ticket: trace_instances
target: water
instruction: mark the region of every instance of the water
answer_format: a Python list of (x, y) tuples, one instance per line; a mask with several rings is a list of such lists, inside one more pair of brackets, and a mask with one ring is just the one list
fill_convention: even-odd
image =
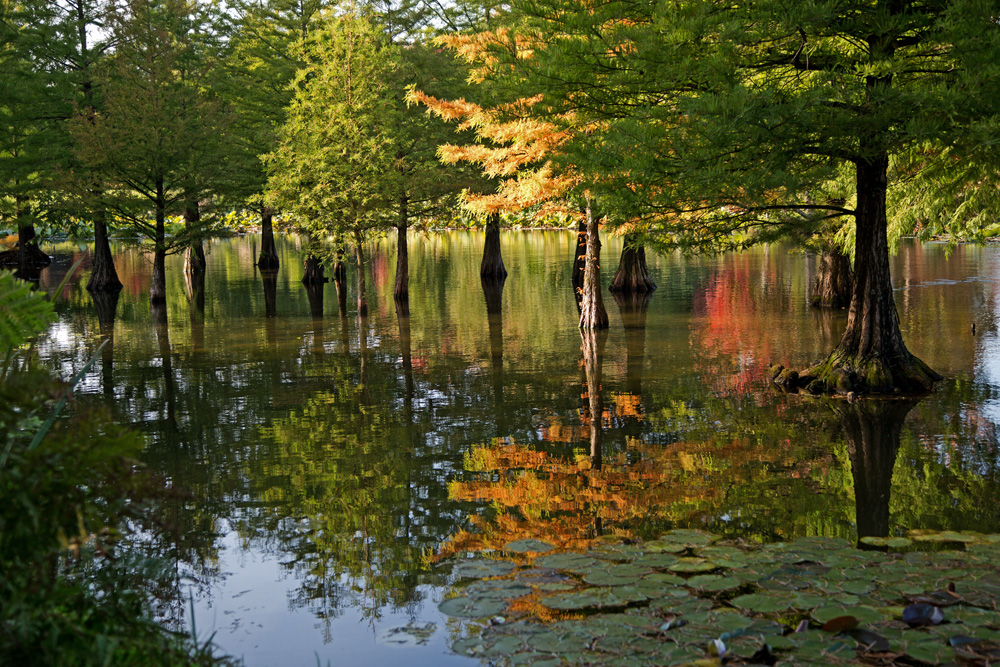
[[(204, 285), (186, 281), (180, 256), (168, 258), (167, 325), (157, 327), (147, 301), (150, 263), (132, 250), (119, 249), (115, 260), (125, 287), (117, 303), (102, 303), (103, 321), (86, 289), (87, 264), (71, 279), (58, 303), (60, 318), (38, 347), (45, 362), (67, 377), (83, 366), (104, 337), (112, 340), (81, 383), (75, 410), (100, 406), (147, 435), (146, 463), (189, 495), (169, 512), (185, 536), (172, 553), (193, 597), (198, 634), (252, 665), (368, 664), (471, 664), (446, 648), (461, 625), (436, 611), (450, 584), (447, 555), (501, 547), (512, 538), (535, 537), (576, 548), (600, 533), (643, 538), (673, 527), (698, 527), (760, 542), (812, 535), (904, 534), (909, 528), (1000, 530), (997, 425), (1000, 420), (1000, 344), (996, 325), (1000, 248), (908, 244), (892, 262), (901, 323), (909, 348), (947, 378), (935, 393), (914, 405), (895, 402), (861, 405), (782, 395), (766, 383), (766, 368), (775, 361), (799, 368), (826, 355), (840, 338), (846, 316), (807, 308), (814, 259), (780, 246), (715, 258), (649, 257), (657, 290), (648, 302), (618, 303), (604, 292), (612, 328), (605, 334), (581, 338), (569, 275), (575, 234), (560, 232), (508, 232), (502, 238), (509, 276), (501, 293), (485, 291), (478, 278), (480, 233), (411, 235), (411, 317), (397, 319), (392, 297), (395, 258), (390, 243), (379, 244), (370, 267), (370, 318), (358, 322), (352, 275), (342, 301), (333, 282), (309, 293), (300, 283), (303, 266), (293, 238), (279, 238), (280, 273), (268, 282), (254, 268), (258, 239), (246, 237), (211, 242)], [(53, 290), (80, 251), (61, 245), (41, 284)], [(615, 238), (604, 245), (605, 285), (622, 246)]]

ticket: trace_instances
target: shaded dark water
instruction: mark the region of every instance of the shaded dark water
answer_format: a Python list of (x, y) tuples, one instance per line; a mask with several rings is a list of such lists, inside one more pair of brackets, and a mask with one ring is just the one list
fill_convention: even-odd
[[(948, 257), (942, 245), (905, 245), (893, 264), (902, 327), (910, 349), (949, 379), (920, 403), (849, 404), (776, 393), (764, 380), (772, 361), (800, 367), (823, 356), (837, 343), (846, 316), (807, 308), (814, 259), (777, 246), (718, 258), (650, 257), (657, 290), (649, 301), (617, 302), (605, 291), (611, 331), (581, 337), (569, 276), (575, 234), (513, 231), (502, 238), (509, 277), (502, 290), (483, 289), (478, 276), (481, 235), (458, 233), (411, 237), (411, 317), (398, 319), (392, 301), (394, 258), (390, 245), (381, 245), (370, 268), (370, 318), (357, 320), (352, 275), (344, 295), (331, 283), (307, 292), (293, 239), (280, 239), (281, 272), (267, 279), (254, 270), (254, 237), (212, 242), (203, 285), (184, 280), (181, 257), (169, 258), (166, 325), (154, 323), (147, 300), (150, 264), (129, 250), (115, 256), (125, 288), (117, 302), (95, 304), (85, 289), (86, 267), (70, 281), (58, 306), (61, 318), (40, 346), (43, 359), (67, 377), (82, 366), (105, 336), (113, 340), (82, 383), (77, 409), (99, 404), (149, 436), (146, 461), (192, 498), (170, 511), (186, 537), (172, 556), (190, 583), (199, 633), (253, 665), (331, 664), (470, 663), (447, 652), (448, 637), (460, 628), (436, 609), (450, 579), (441, 558), (533, 536), (575, 547), (600, 534), (646, 537), (673, 527), (697, 527), (762, 542), (814, 535), (902, 534), (913, 528), (1000, 530), (997, 425), (1000, 420), (1000, 348), (996, 327), (1000, 248), (960, 247)], [(78, 252), (63, 246), (41, 283), (53, 290)], [(605, 285), (617, 260), (619, 241), (605, 243)]]

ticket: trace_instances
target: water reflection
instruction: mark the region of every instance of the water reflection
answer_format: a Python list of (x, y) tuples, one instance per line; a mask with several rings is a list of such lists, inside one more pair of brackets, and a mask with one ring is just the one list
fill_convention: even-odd
[[(887, 415), (875, 404), (836, 404), (837, 412), (809, 399), (770, 394), (757, 375), (770, 361), (806, 363), (830, 351), (841, 327), (807, 309), (805, 258), (774, 248), (718, 258), (648, 257), (657, 295), (617, 296), (610, 331), (581, 333), (568, 291), (575, 238), (572, 232), (505, 234), (503, 253), (512, 271), (506, 282), (479, 281), (481, 242), (470, 234), (433, 234), (411, 248), (410, 315), (393, 309), (393, 281), (375, 276), (368, 318), (348, 316), (346, 279), (334, 279), (339, 322), (324, 321), (324, 286), (300, 284), (305, 268), (291, 239), (277, 239), (282, 271), (255, 275), (253, 238), (216, 241), (201, 285), (184, 275), (178, 257), (167, 268), (169, 300), (151, 311), (145, 298), (149, 266), (128, 250), (114, 258), (126, 287), (116, 304), (87, 295), (85, 270), (70, 283), (58, 303), (61, 317), (38, 347), (44, 360), (68, 376), (83, 366), (98, 336), (115, 338), (81, 385), (81, 404), (107, 402), (117, 419), (148, 434), (147, 463), (189, 494), (168, 509), (187, 540), (175, 552), (179, 568), (206, 583), (196, 603), (235, 653), (253, 656), (273, 650), (272, 663), (340, 662), (335, 646), (371, 647), (356, 622), (393, 618), (435, 623), (441, 559), (531, 536), (581, 548), (601, 532), (642, 539), (672, 527), (695, 527), (761, 541), (817, 534), (847, 537), (913, 528), (1000, 529), (1000, 455), (991, 405), (1000, 404), (998, 346), (992, 324), (984, 324), (975, 340), (967, 335), (970, 308), (980, 323), (991, 323), (1000, 253), (955, 251), (955, 263), (924, 247), (908, 247), (894, 270), (904, 278), (900, 315), (910, 347), (952, 378), (918, 405)], [(371, 264), (391, 266), (391, 246), (379, 248)], [(950, 346), (939, 341), (960, 329), (965, 338)], [(257, 619), (283, 618), (280, 631)]]
[(871, 400), (846, 403), (833, 403), (834, 409), (838, 416), (847, 444), (851, 462), (856, 510), (857, 537), (887, 537), (890, 530), (890, 501), (892, 476), (899, 448), (903, 423), (917, 403), (909, 400)]

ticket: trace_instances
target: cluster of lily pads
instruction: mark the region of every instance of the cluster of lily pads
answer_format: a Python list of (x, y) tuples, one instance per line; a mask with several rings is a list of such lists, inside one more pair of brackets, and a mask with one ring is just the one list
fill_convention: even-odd
[(762, 546), (723, 541), (719, 536), (696, 530), (677, 530), (645, 543), (595, 543), (586, 553), (557, 553), (552, 545), (535, 539), (507, 543), (503, 554), (461, 560), (454, 566), (455, 594), (439, 605), (443, 614), (470, 620), (452, 650), (496, 665), (623, 665), (804, 664), (938, 665), (958, 662), (974, 665), (1000, 664), (1000, 537), (962, 533), (914, 533), (908, 538), (866, 538), (864, 550), (837, 538), (808, 538)]

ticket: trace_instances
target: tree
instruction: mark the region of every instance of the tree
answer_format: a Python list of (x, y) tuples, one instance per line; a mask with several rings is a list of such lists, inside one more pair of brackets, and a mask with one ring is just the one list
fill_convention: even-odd
[(353, 243), (359, 276), (358, 311), (361, 316), (367, 315), (364, 244), (371, 231), (387, 226), (387, 212), (393, 204), (399, 178), (394, 131), (397, 115), (390, 82), (396, 62), (382, 32), (361, 15), (349, 13), (342, 16), (327, 14), (322, 25), (310, 36), (306, 51), (306, 64), (295, 77), (295, 95), (286, 122), (279, 131), (280, 145), (266, 159), (268, 170), (268, 201), (296, 216), (298, 223), (314, 237), (312, 252), (320, 254), (323, 238), (333, 236), (340, 243), (348, 239)]
[(291, 85), (299, 68), (304, 65), (304, 49), (308, 36), (320, 24), (322, 11), (335, 4), (326, 0), (240, 0), (232, 4), (236, 16), (229, 28), (228, 52), (224, 67), (226, 74), (220, 91), (234, 113), (233, 140), (226, 192), (236, 202), (251, 204), (260, 212), (262, 243), (257, 265), (263, 270), (276, 270), (279, 265), (273, 233), (273, 210), (263, 198), (268, 175), (260, 157), (274, 150), (278, 143), (278, 129), (284, 122), (293, 97)]
[[(479, 166), (487, 177), (500, 181), (494, 192), (487, 193), (463, 192), (464, 205), (471, 210), (488, 216), (486, 240), (480, 275), (485, 279), (503, 279), (507, 274), (500, 255), (499, 234), (499, 215), (501, 211), (536, 209), (541, 213), (572, 213), (580, 218), (581, 226), (586, 225), (587, 250), (582, 291), (580, 326), (584, 328), (608, 328), (608, 317), (602, 301), (599, 268), (599, 225), (602, 217), (588, 193), (577, 191), (578, 177), (571, 168), (554, 170), (552, 157), (569, 137), (569, 133), (558, 129), (554, 123), (529, 118), (530, 109), (539, 102), (539, 98), (523, 98), (489, 108), (464, 100), (442, 100), (413, 89), (408, 98), (427, 106), (431, 112), (448, 121), (460, 121), (458, 128), (474, 130), (480, 142), (462, 145), (446, 144), (439, 147), (440, 158), (449, 163), (468, 162)], [(465, 41), (452, 42), (461, 47)]]
[[(577, 132), (561, 154), (586, 176), (586, 184), (656, 222), (667, 243), (723, 241), (741, 246), (750, 230), (780, 222), (780, 211), (808, 211), (820, 218), (845, 217), (855, 223), (855, 279), (845, 334), (828, 359), (802, 376), (815, 389), (924, 392), (940, 377), (906, 349), (900, 332), (889, 277), (886, 200), (891, 178), (916, 178), (932, 164), (938, 180), (920, 179), (931, 200), (943, 202), (949, 191), (940, 175), (962, 169), (961, 160), (936, 160), (948, 151), (981, 156), (997, 105), (997, 69), (1000, 35), (994, 3), (965, 0), (955, 3), (908, 3), (901, 0), (808, 4), (769, 2), (722, 6), (711, 3), (613, 2), (584, 7), (572, 1), (513, 2), (514, 35), (493, 41), (490, 53), (498, 60), (491, 76), (512, 80), (511, 70), (536, 94), (544, 94), (546, 116), (592, 133)], [(843, 204), (811, 199), (843, 166), (854, 173), (854, 196)], [(532, 59), (517, 58), (527, 39), (535, 49)]]
[(114, 53), (99, 69), (94, 84), (99, 87), (101, 102), (97, 109), (85, 108), (75, 120), (72, 131), (77, 144), (76, 157), (84, 169), (99, 173), (108, 187), (92, 205), (104, 207), (153, 240), (154, 261), (150, 295), (151, 303), (166, 301), (164, 263), (167, 251), (176, 251), (202, 232), (189, 224), (195, 222), (189, 212), (187, 234), (168, 239), (164, 230), (168, 213), (184, 211), (213, 191), (212, 175), (219, 172), (227, 120), (218, 101), (206, 92), (213, 64), (196, 42), (203, 28), (196, 7), (185, 0), (131, 0), (111, 8), (106, 23), (117, 45)]

